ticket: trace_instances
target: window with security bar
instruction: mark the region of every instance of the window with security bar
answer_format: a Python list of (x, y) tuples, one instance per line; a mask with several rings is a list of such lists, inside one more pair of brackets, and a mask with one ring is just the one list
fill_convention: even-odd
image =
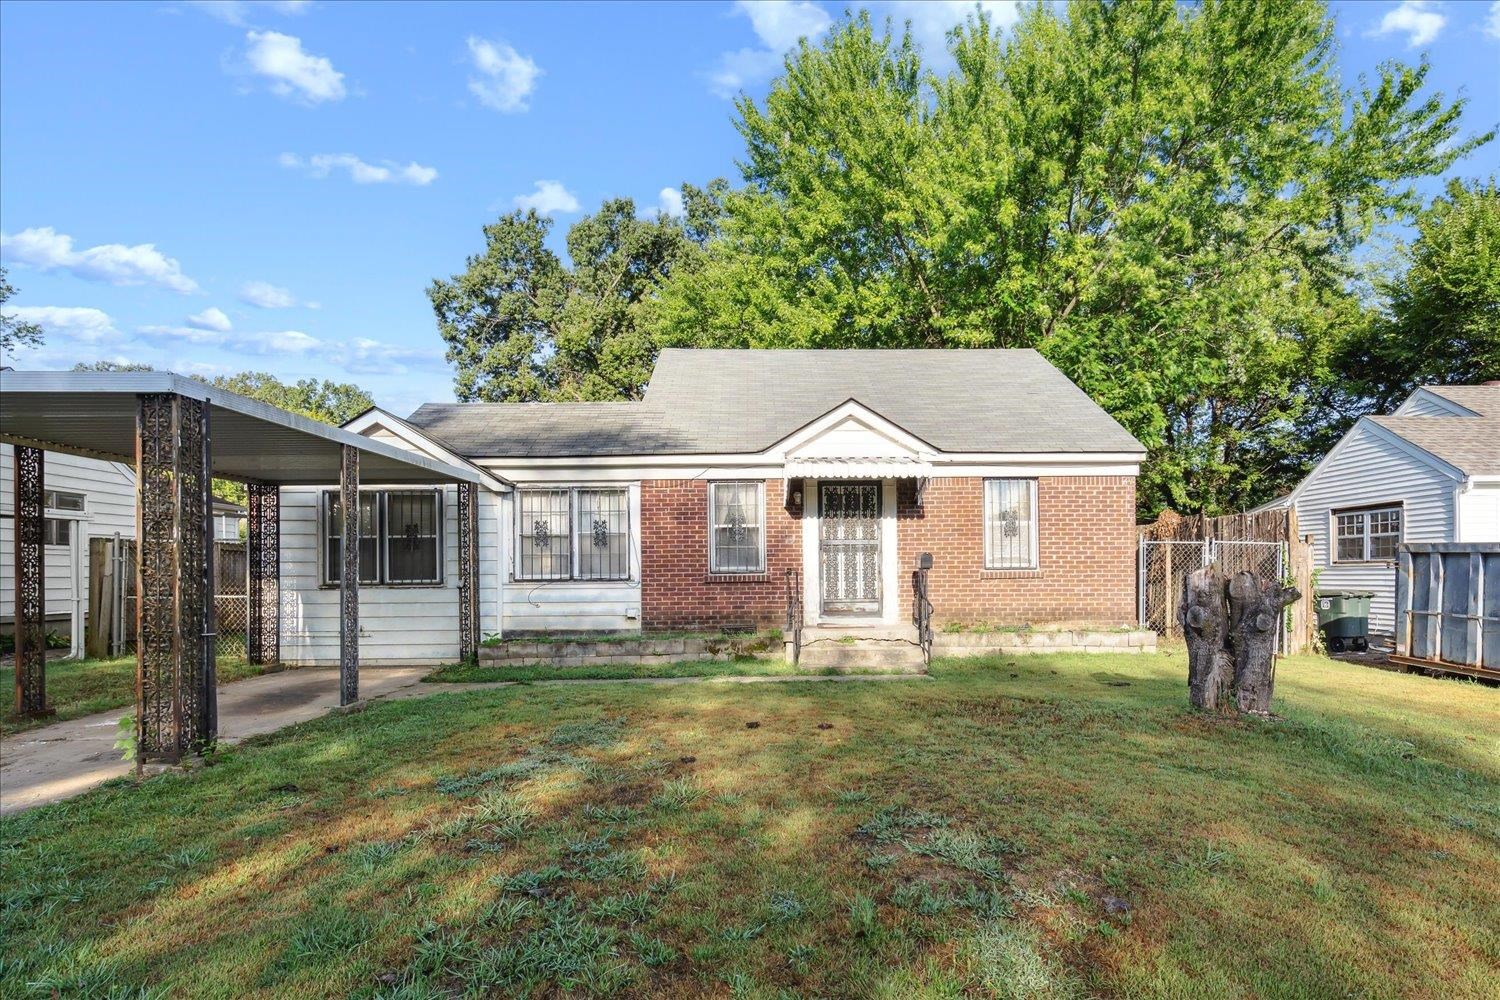
[(984, 489), (985, 568), (1001, 570), (1034, 570), (1038, 568), (1037, 482), (1033, 479), (985, 479)]
[(1396, 558), (1401, 538), (1402, 520), (1402, 507), (1397, 506), (1355, 511), (1335, 512), (1335, 562), (1360, 562), (1391, 561)]
[(765, 571), (765, 503), (764, 482), (758, 481), (714, 482), (709, 484), (710, 572), (716, 574), (761, 573)]
[[(439, 490), (362, 490), (359, 497), (359, 581), (361, 585), (433, 585), (442, 583), (442, 504)], [(338, 491), (329, 490), (323, 493), (323, 532), (324, 542), (323, 581), (326, 585), (338, 585), (340, 573), (343, 517)]]
[(631, 545), (629, 493), (625, 488), (570, 487), (566, 488), (520, 490), (517, 494), (517, 541), (515, 579), (524, 581), (623, 580), (631, 579)]

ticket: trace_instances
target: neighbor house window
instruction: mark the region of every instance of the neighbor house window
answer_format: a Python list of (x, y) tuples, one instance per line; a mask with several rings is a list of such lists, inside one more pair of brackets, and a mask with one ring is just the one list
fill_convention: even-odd
[(71, 520), (48, 518), (44, 522), (43, 540), (45, 545), (58, 546), (70, 545), (72, 524)]
[(1402, 507), (1393, 507), (1356, 511), (1335, 512), (1335, 562), (1390, 561), (1396, 558), (1402, 530)]
[(1032, 479), (986, 479), (984, 487), (985, 569), (1037, 569), (1037, 520), (1036, 481)]
[(81, 512), (85, 511), (85, 494), (50, 490), (46, 490), (45, 495), (45, 504), (48, 509)]
[(567, 488), (523, 490), (517, 492), (517, 550), (515, 574), (517, 580), (550, 581), (573, 580), (629, 580), (631, 559), (629, 494), (626, 488), (571, 487)]
[[(359, 498), (359, 583), (371, 585), (441, 584), (442, 510), (440, 494), (435, 490), (414, 490), (361, 491)], [(343, 514), (337, 490), (324, 493), (324, 584), (337, 584), (340, 579)]]
[(716, 574), (765, 573), (765, 499), (763, 482), (745, 482), (714, 482), (709, 484), (710, 572)]

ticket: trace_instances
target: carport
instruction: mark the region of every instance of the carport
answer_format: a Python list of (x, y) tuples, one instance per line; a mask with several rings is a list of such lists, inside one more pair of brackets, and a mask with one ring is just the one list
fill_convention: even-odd
[[(250, 662), (272, 664), (280, 658), (280, 487), (338, 485), (340, 511), (357, 510), (360, 479), (391, 486), (457, 483), (460, 657), (471, 660), (478, 649), (477, 471), (444, 463), (168, 372), (69, 373), (0, 373), (0, 440), (15, 447), (15, 712), (30, 715), (46, 714), (43, 562), (45, 450), (132, 464), (136, 473), (137, 672), (136, 715), (137, 761), (174, 761), (209, 746), (217, 736), (211, 482), (216, 477), (244, 482), (248, 492), (249, 625), (247, 645)], [(340, 705), (359, 700), (358, 517), (343, 517), (340, 541)]]

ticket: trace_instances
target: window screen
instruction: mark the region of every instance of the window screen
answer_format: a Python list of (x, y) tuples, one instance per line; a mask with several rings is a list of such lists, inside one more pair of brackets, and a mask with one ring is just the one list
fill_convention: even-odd
[(985, 479), (985, 567), (989, 569), (1036, 569), (1037, 565), (1036, 481), (1029, 479)]
[(571, 578), (572, 566), (570, 512), (572, 495), (569, 489), (555, 490), (525, 490), (517, 493), (518, 523), (517, 578), (527, 580), (562, 580)]
[(710, 484), (710, 571), (714, 573), (758, 573), (765, 571), (764, 524), (764, 484), (760, 482), (716, 482)]
[(577, 515), (576, 526), (577, 575), (578, 579), (616, 580), (629, 578), (629, 537), (628, 492), (622, 489), (578, 489), (575, 494)]

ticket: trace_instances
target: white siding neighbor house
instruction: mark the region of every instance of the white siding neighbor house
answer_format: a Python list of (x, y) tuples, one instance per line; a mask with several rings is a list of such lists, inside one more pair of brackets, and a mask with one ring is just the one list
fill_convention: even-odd
[[(45, 556), (46, 628), (72, 640), (72, 649), (81, 650), (88, 595), (88, 538), (93, 537), (135, 537), (135, 474), (129, 466), (118, 462), (47, 452), (44, 456), (44, 486), (46, 499)], [(9, 634), (13, 626), (14, 576), (14, 456), (11, 444), (0, 445), (0, 629)]]
[(1362, 417), (1290, 496), (1301, 531), (1311, 538), (1318, 590), (1365, 590), (1373, 592), (1370, 628), (1375, 634), (1393, 635), (1397, 545), (1403, 542), (1461, 542), (1500, 541), (1500, 382), (1471, 386), (1428, 386), (1417, 389), (1393, 414)]

